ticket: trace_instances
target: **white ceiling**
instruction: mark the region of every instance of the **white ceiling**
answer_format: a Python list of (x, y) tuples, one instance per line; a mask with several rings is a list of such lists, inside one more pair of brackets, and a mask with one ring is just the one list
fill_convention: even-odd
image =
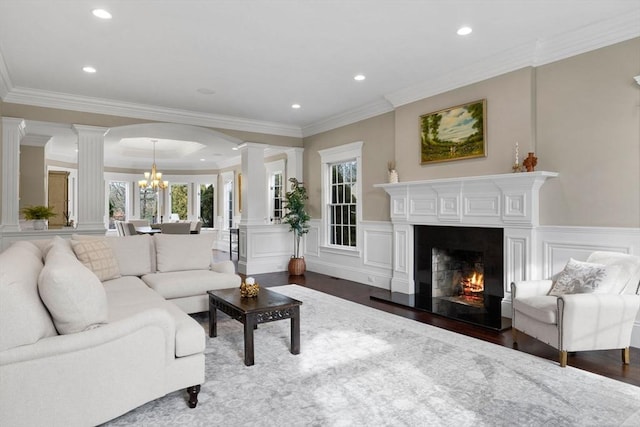
[[(128, 116), (153, 120), (302, 137), (379, 114), (403, 104), (522, 67), (540, 65), (640, 35), (640, 0), (324, 0), (214, 0), (114, 1), (0, 0), (0, 97), (8, 102)], [(114, 18), (104, 22), (90, 13), (96, 7), (107, 9)], [(455, 31), (464, 24), (474, 28), (470, 36), (460, 37)], [(98, 72), (86, 75), (81, 69), (92, 64)], [(353, 81), (356, 73), (366, 74), (364, 82)], [(303, 106), (297, 110), (290, 108), (294, 102)]]

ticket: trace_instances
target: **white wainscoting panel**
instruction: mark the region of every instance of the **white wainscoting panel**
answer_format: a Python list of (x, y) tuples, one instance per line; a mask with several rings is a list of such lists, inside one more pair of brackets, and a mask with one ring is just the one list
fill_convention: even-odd
[(390, 289), (390, 285), (393, 257), (393, 228), (390, 222), (363, 221), (359, 223), (359, 231), (358, 236), (360, 243), (358, 250), (342, 250), (335, 248), (323, 246), (320, 238), (321, 228), (320, 220), (313, 219), (310, 223), (310, 230), (307, 236), (305, 248), (305, 259), (308, 270), (385, 289)]
[(371, 228), (367, 228), (363, 230), (364, 240), (364, 257), (363, 262), (365, 266), (378, 267), (387, 269), (391, 268), (393, 241), (393, 234), (391, 230), (378, 230)]

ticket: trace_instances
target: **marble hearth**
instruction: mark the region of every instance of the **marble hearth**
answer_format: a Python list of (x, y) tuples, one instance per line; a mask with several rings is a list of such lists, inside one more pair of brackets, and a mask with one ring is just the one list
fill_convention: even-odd
[[(416, 268), (416, 229), (421, 226), (500, 229), (502, 264), (499, 269), (499, 277), (492, 279), (500, 289), (491, 292), (493, 313), (488, 316), (490, 320), (487, 326), (496, 329), (504, 329), (505, 323), (501, 318), (510, 317), (510, 282), (518, 280), (530, 279), (531, 266), (536, 264), (534, 246), (539, 219), (539, 190), (546, 180), (558, 176), (555, 172), (532, 172), (442, 179), (375, 185), (390, 194), (390, 210), (393, 227), (393, 267), (391, 285), (392, 302), (412, 306), (445, 315), (448, 309), (443, 313), (433, 309), (432, 295), (427, 298), (421, 290)], [(470, 322), (484, 324), (474, 320), (477, 316), (473, 315)]]

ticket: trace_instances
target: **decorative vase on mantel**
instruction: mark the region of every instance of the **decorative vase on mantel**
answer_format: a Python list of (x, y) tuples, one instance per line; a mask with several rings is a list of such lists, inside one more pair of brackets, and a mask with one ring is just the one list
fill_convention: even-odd
[(398, 183), (398, 174), (396, 170), (394, 169), (392, 169), (388, 171), (388, 182), (391, 183)]

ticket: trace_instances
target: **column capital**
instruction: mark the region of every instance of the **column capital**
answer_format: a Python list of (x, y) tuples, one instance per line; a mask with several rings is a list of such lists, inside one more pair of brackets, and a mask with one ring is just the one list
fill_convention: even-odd
[(244, 150), (253, 149), (260, 149), (264, 150), (268, 148), (269, 146), (268, 144), (251, 142), (246, 141), (238, 146), (239, 150), (244, 151)]
[(92, 134), (97, 135), (104, 136), (109, 129), (109, 128), (85, 125), (73, 124), (72, 128), (77, 135), (86, 134)]
[(2, 121), (3, 129), (7, 126), (7, 129), (17, 129), (20, 133), (21, 137), (25, 135), (26, 125), (25, 120), (22, 118), (2, 117)]

